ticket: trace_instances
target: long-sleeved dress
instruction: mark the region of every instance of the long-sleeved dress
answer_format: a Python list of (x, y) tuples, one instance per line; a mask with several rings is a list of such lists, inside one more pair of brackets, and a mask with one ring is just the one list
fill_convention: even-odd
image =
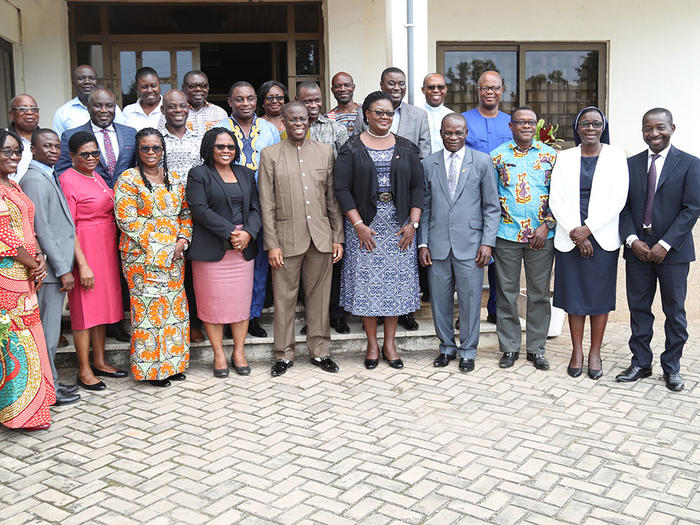
[(123, 270), (130, 292), (132, 332), (131, 341), (131, 367), (135, 380), (162, 380), (184, 371), (189, 364), (189, 316), (184, 284), (184, 258), (174, 259), (177, 238), (183, 238), (190, 242), (192, 235), (192, 219), (185, 198), (185, 189), (182, 179), (174, 172), (169, 172), (170, 190), (163, 184), (152, 184), (152, 191), (147, 188), (138, 170), (134, 168), (123, 172), (115, 186), (115, 213), (118, 225), (122, 232), (120, 246)]

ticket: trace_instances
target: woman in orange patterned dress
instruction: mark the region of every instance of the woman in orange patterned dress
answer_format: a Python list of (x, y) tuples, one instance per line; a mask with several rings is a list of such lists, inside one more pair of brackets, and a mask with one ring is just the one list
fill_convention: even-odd
[(29, 430), (39, 430), (48, 429), (51, 421), (49, 407), (56, 401), (52, 373), (39, 314), (36, 289), (46, 275), (44, 255), (36, 252), (38, 246), (33, 227), (34, 205), (15, 182), (9, 180), (8, 175), (16, 172), (23, 148), (19, 137), (13, 132), (0, 129), (0, 309), (10, 322), (9, 332), (0, 345), (0, 423), (10, 428)]
[(185, 187), (179, 174), (168, 170), (165, 158), (165, 142), (160, 132), (152, 128), (145, 128), (136, 135), (137, 166), (122, 173), (115, 186), (115, 212), (118, 225), (122, 232), (120, 246), (123, 271), (130, 291), (132, 332), (131, 341), (131, 367), (135, 380), (146, 380), (158, 387), (170, 386), (171, 381), (185, 380), (184, 372), (189, 362), (189, 316), (184, 284), (184, 262), (183, 253), (191, 239), (192, 225), (190, 211), (185, 200)]

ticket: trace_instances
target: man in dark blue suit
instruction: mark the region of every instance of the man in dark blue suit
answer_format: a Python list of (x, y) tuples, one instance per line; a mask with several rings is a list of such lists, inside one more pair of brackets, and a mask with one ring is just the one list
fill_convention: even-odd
[(669, 143), (675, 129), (671, 112), (663, 108), (653, 108), (643, 116), (642, 138), (650, 148), (628, 159), (630, 181), (628, 199), (620, 217), (620, 234), (625, 243), (626, 276), (627, 296), (631, 320), (630, 349), (633, 355), (630, 366), (615, 378), (622, 382), (631, 382), (651, 375), (653, 354), (650, 345), (653, 333), (654, 316), (651, 309), (658, 281), (665, 318), (665, 351), (661, 354), (660, 359), (667, 388), (678, 392), (685, 386), (679, 373), (682, 351), (688, 336), (685, 303), (689, 265), (695, 258), (692, 230), (700, 213), (700, 159), (677, 149)]
[(89, 95), (87, 107), (90, 117), (88, 122), (75, 128), (64, 131), (61, 137), (61, 154), (54, 171), (59, 175), (72, 166), (68, 146), (68, 141), (73, 134), (79, 131), (86, 131), (94, 134), (101, 152), (100, 161), (95, 171), (100, 174), (108, 185), (113, 188), (117, 179), (122, 172), (135, 166), (136, 162), (135, 149), (135, 141), (136, 129), (123, 125), (114, 122), (116, 105), (115, 97), (110, 91), (103, 89), (96, 89)]

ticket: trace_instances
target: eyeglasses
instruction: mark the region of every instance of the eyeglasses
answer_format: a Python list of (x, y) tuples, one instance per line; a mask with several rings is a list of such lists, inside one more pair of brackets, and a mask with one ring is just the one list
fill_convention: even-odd
[(231, 151), (235, 151), (236, 149), (236, 145), (234, 144), (214, 144), (214, 147), (219, 151), (224, 151), (226, 150)]
[(30, 113), (39, 113), (40, 108), (38, 107), (29, 107), (22, 106), (18, 107), (12, 108), (13, 110), (23, 114)]
[(88, 160), (91, 156), (93, 159), (99, 159), (101, 154), (99, 150), (94, 150), (96, 151), (80, 152), (76, 154), (84, 160)]
[(163, 151), (163, 147), (160, 145), (155, 145), (151, 146), (145, 145), (139, 147), (139, 151), (142, 152), (147, 153), (151, 151), (155, 153), (159, 153)]
[(207, 90), (209, 87), (208, 83), (184, 83), (182, 84), (188, 88), (188, 89), (193, 90), (197, 88), (199, 88), (203, 90)]
[(528, 125), (532, 127), (534, 127), (538, 124), (536, 120), (513, 120), (511, 121), (514, 125), (519, 126), (524, 126)]
[(395, 115), (395, 111), (391, 111), (373, 110), (368, 110), (374, 113), (378, 118), (381, 118), (386, 116), (391, 118)]
[(491, 92), (496, 93), (502, 90), (504, 86), (479, 86), (478, 88), (480, 93), (486, 93)]
[(436, 85), (427, 85), (423, 87), (429, 91), (437, 90), (441, 91), (446, 89), (447, 86), (444, 84), (440, 84)]
[(450, 132), (445, 131), (441, 131), (440, 133), (442, 137), (449, 138), (454, 137), (464, 137), (467, 133), (466, 131)]
[(240, 104), (246, 101), (251, 104), (254, 104), (257, 98), (256, 96), (252, 95), (251, 96), (245, 97), (237, 97), (232, 99), (234, 103)]
[(585, 129), (591, 128), (595, 129), (599, 129), (603, 127), (603, 122), (599, 121), (584, 121), (578, 123), (578, 127)]
[(4, 149), (1, 149), (0, 151), (3, 155), (3, 156), (7, 158), (11, 158), (13, 155), (19, 157), (23, 156), (22, 155), (22, 151), (24, 150), (18, 149), (13, 149), (8, 148)]
[(267, 95), (266, 97), (265, 95), (265, 100), (269, 102), (277, 101), (278, 102), (283, 102), (285, 98), (283, 95)]

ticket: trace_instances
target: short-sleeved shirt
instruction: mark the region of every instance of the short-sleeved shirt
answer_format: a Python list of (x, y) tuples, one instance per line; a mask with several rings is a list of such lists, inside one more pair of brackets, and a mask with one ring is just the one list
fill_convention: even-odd
[(478, 111), (478, 107), (462, 113), (467, 122), (468, 134), (465, 140), (466, 145), (476, 150), (488, 154), (496, 148), (506, 142), (512, 140), (512, 133), (509, 126), (511, 119), (510, 115), (499, 111), (496, 117), (490, 118), (485, 117)]
[[(197, 110), (190, 106), (186, 126), (197, 135), (202, 136), (210, 129), (217, 126), (221, 121), (227, 117), (227, 112), (219, 106), (205, 101), (203, 105)], [(164, 125), (164, 119), (160, 122)]]
[(526, 152), (521, 151), (512, 139), (491, 152), (498, 184), (498, 190), (501, 209), (501, 220), (496, 237), (515, 242), (529, 242), (528, 235), (546, 221), (551, 227), (547, 238), (553, 238), (555, 220), (548, 205), (551, 174), (556, 158), (556, 151), (549, 146), (535, 140)]
[(200, 149), (202, 137), (198, 135), (186, 128), (184, 136), (180, 138), (170, 132), (164, 125), (159, 130), (164, 138), (166, 146), (166, 158), (168, 170), (176, 172), (186, 185), (188, 173), (190, 169), (204, 163), (200, 156)]
[(337, 122), (345, 126), (348, 132), (349, 136), (353, 134), (354, 124), (355, 120), (357, 117), (357, 109), (361, 107), (359, 104), (355, 103), (354, 108), (349, 112), (339, 112), (337, 106), (328, 112), (325, 116), (329, 119)]
[(127, 125), (139, 131), (147, 127), (158, 128), (163, 117), (162, 108), (162, 96), (157, 106), (157, 107), (152, 110), (150, 114), (146, 114), (142, 107), (140, 99), (136, 102), (125, 107), (123, 111), (123, 116)]
[(257, 181), (260, 152), (266, 147), (280, 142), (280, 135), (276, 127), (267, 120), (254, 116), (250, 133), (247, 137), (240, 125), (233, 116), (224, 119), (219, 122), (218, 126), (231, 130), (237, 138), (238, 145), (240, 149), (240, 157), (237, 163), (247, 167), (255, 172), (255, 179)]

